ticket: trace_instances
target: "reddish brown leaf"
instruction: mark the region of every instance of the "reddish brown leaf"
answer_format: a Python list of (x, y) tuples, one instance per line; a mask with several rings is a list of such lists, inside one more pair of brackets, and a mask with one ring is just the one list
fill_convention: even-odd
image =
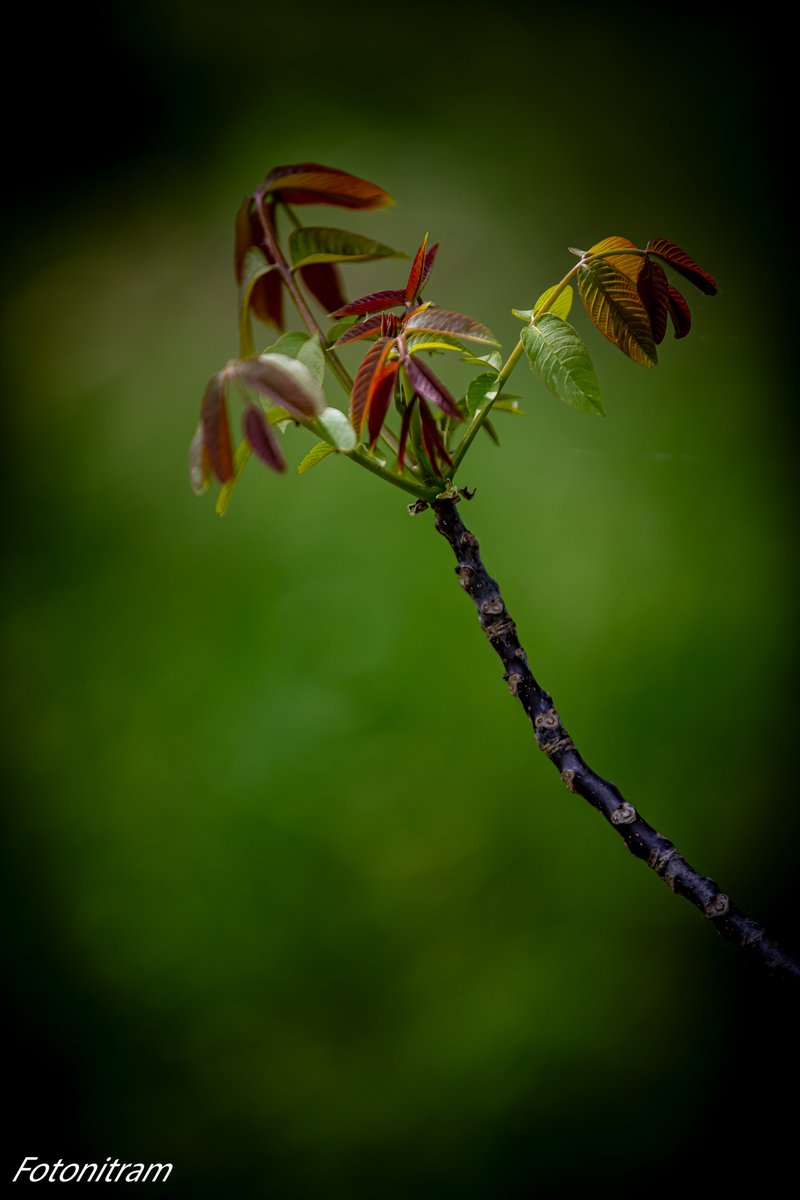
[(454, 337), (458, 340), (474, 342), (487, 346), (498, 347), (499, 343), (490, 330), (485, 326), (467, 315), (448, 311), (432, 305), (428, 305), (409, 315), (405, 325), (405, 330), (408, 334), (421, 332)]
[(322, 389), (307, 367), (300, 361), (278, 353), (270, 353), (260, 357), (240, 360), (235, 365), (236, 374), (247, 385), (266, 397), (298, 420), (303, 421), (311, 420), (321, 412), (325, 405)]
[(364, 338), (381, 331), (383, 319), (383, 314), (375, 314), (353, 326), (339, 337), (334, 344), (335, 349), (350, 342)]
[(340, 274), (338, 268), (333, 263), (313, 263), (300, 268), (299, 273), (304, 284), (326, 312), (332, 311), (345, 303)]
[(217, 477), (221, 483), (227, 482), (233, 475), (233, 460), (225, 392), (225, 375), (221, 372), (214, 375), (207, 384), (203, 398), (201, 409), (201, 420), (203, 431), (203, 444)]
[(426, 254), (418, 290), (421, 292), (425, 285), (431, 272), (438, 251), (440, 247), (440, 243), (436, 243), (429, 248)]
[(670, 285), (668, 289), (668, 303), (669, 313), (674, 329), (674, 336), (676, 340), (683, 338), (691, 331), (691, 314), (688, 304), (683, 296), (677, 289)]
[(384, 365), (388, 354), (394, 344), (394, 338), (380, 338), (370, 349), (363, 360), (356, 375), (350, 401), (350, 414), (351, 422), (359, 437), (362, 432), (367, 412), (370, 387)]
[(453, 466), (453, 461), (445, 445), (433, 416), (425, 403), (421, 399), (420, 404), (421, 432), (423, 446), (434, 469), (441, 474), (441, 464), (445, 463), (451, 467)]
[(374, 378), (369, 390), (366, 406), (368, 429), (370, 444), (373, 448), (379, 437), (392, 398), (399, 365), (398, 360), (387, 364)]
[(657, 345), (663, 341), (667, 328), (669, 283), (665, 272), (656, 260), (648, 258), (644, 260), (637, 279), (637, 292), (649, 317), (654, 340)]
[(405, 299), (407, 303), (412, 304), (419, 292), (426, 260), (427, 234), (426, 234), (413, 260), (407, 283), (405, 290)]
[(579, 269), (578, 276), (579, 292), (589, 317), (604, 336), (640, 365), (651, 367), (657, 364), (657, 352), (652, 333), (648, 314), (631, 279), (607, 260), (593, 259)]
[(648, 253), (656, 255), (665, 261), (706, 295), (715, 295), (718, 291), (718, 286), (714, 278), (689, 257), (681, 248), (663, 239), (651, 239), (645, 248)]
[(262, 185), (264, 192), (276, 193), (289, 204), (325, 204), (354, 209), (371, 209), (385, 207), (395, 202), (384, 190), (370, 182), (334, 168), (314, 163), (307, 163), (277, 167), (269, 172)]
[(280, 331), (284, 330), (282, 281), (277, 270), (273, 270), (258, 279), (253, 286), (250, 296), (249, 309), (258, 319), (267, 324), (272, 325)]
[(235, 227), (234, 265), (237, 283), (241, 285), (243, 276), (243, 267), (244, 259), (248, 249), (252, 246), (258, 246), (267, 251), (263, 246), (263, 232), (257, 215), (253, 207), (252, 196), (244, 200), (237, 213)]
[(271, 469), (280, 473), (286, 471), (286, 463), (276, 434), (265, 419), (263, 411), (254, 405), (249, 405), (245, 410), (243, 423), (245, 435), (255, 454)]
[[(603, 261), (609, 262), (636, 283), (643, 260), (642, 254), (619, 253), (621, 254), (609, 254)], [(635, 244), (626, 237), (618, 236), (612, 236), (599, 241), (587, 251), (587, 256), (614, 250), (637, 250)]]
[(384, 290), (370, 294), (348, 303), (330, 313), (331, 319), (340, 319), (348, 316), (363, 315), (387, 310), (405, 303), (405, 291), (397, 289), (393, 290)]
[(399, 437), (398, 460), (398, 468), (401, 473), (404, 465), (406, 448), (409, 432), (413, 409), (417, 399), (415, 394), (406, 408), (402, 419)]
[(420, 357), (406, 354), (403, 359), (403, 366), (409, 382), (416, 392), (423, 398), (434, 404), (446, 415), (460, 422), (463, 418), (454, 399), (446, 387)]

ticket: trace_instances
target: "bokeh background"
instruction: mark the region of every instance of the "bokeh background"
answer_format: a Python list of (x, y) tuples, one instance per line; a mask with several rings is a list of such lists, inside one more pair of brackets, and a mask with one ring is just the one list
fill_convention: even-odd
[[(345, 7), (142, 0), (108, 5), (87, 25), (69, 9), (48, 20), (18, 12), (11, 42), (27, 60), (31, 91), (7, 96), (3, 323), (5, 512), (3, 620), (8, 966), (13, 1016), (9, 1171), (25, 1157), (173, 1161), (172, 1194), (186, 1196), (507, 1198), (574, 1191), (630, 1195), (687, 1166), (718, 1185), (757, 1165), (766, 1179), (781, 1163), (789, 1116), (775, 1092), (796, 1054), (790, 991), (757, 971), (627, 854), (601, 820), (559, 785), (506, 689), (428, 514), (410, 520), (400, 494), (331, 459), (300, 480), (250, 468), (224, 521), (189, 491), (184, 461), (206, 378), (238, 350), (230, 233), (239, 201), (274, 164), (317, 159), (377, 181), (399, 200), (396, 209), (353, 217), (352, 226), (410, 251), (426, 230), (443, 243), (430, 296), (482, 318), (509, 344), (518, 327), (508, 310), (527, 305), (571, 263), (566, 250), (614, 233), (676, 240), (719, 277), (720, 297), (693, 299), (695, 329), (686, 343), (666, 342), (658, 372), (638, 369), (577, 319), (598, 365), (609, 419), (596, 421), (559, 405), (523, 366), (514, 382), (528, 417), (505, 420), (501, 452), (482, 438), (464, 479), (479, 490), (466, 515), (505, 594), (535, 667), (587, 758), (744, 907), (797, 947), (797, 800), (791, 752), (798, 718), (793, 604), (796, 561), (794, 341), (782, 301), (789, 212), (771, 132), (780, 108), (777, 30), (747, 29), (673, 9), (656, 19), (631, 6)], [(404, 265), (350, 268), (350, 294), (398, 284)], [(309, 444), (296, 430), (286, 440), (296, 462)]]

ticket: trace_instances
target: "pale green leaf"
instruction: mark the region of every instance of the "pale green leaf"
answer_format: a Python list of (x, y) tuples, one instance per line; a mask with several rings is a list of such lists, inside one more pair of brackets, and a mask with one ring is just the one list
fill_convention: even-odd
[(320, 340), (317, 334), (307, 340), (299, 349), (296, 358), (307, 367), (320, 386), (323, 384), (325, 372), (325, 359)]
[(335, 453), (335, 448), (326, 442), (322, 442), (315, 444), (305, 456), (297, 467), (297, 474), (302, 475), (330, 454)]
[(336, 449), (345, 452), (350, 452), (356, 448), (357, 441), (356, 434), (347, 416), (337, 408), (325, 408), (317, 419), (319, 423), (335, 444)]
[(234, 474), (220, 489), (216, 503), (216, 511), (218, 515), (224, 516), (228, 510), (234, 491), (251, 456), (252, 450), (247, 440), (241, 442), (234, 455)]
[(531, 365), (547, 388), (560, 399), (582, 412), (603, 415), (598, 380), (586, 347), (574, 328), (552, 313), (544, 313), (534, 325), (530, 325), (522, 331), (522, 342)]
[(460, 361), (468, 365), (484, 368), (488, 366), (498, 374), (503, 364), (502, 354), (498, 350), (494, 350), (482, 355), (477, 356), (470, 354), (465, 354)]
[[(571, 286), (566, 286), (547, 310), (551, 314), (565, 320), (569, 315), (572, 306), (574, 293)], [(556, 289), (556, 284), (544, 292), (535, 303), (533, 312), (536, 316)]]
[(298, 331), (290, 331), (283, 334), (275, 343), (263, 350), (261, 354), (281, 354), (291, 358), (299, 358), (299, 352), (309, 340), (309, 334)]
[(293, 269), (313, 263), (357, 262), (370, 261), (391, 257), (406, 257), (405, 255), (382, 243), (358, 234), (335, 228), (304, 226), (292, 231), (289, 238), (289, 246)]
[(488, 402), (492, 402), (497, 394), (497, 378), (495, 374), (484, 373), (471, 380), (466, 395), (466, 404), (468, 412), (472, 415), (486, 407)]

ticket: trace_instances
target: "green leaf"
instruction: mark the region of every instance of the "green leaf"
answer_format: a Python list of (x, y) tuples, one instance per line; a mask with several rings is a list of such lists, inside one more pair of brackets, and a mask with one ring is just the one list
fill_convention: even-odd
[(335, 444), (336, 449), (345, 452), (350, 452), (356, 448), (357, 441), (356, 434), (347, 416), (339, 410), (332, 408), (325, 408), (318, 418), (318, 422), (329, 435)]
[(297, 474), (302, 475), (330, 454), (335, 453), (334, 447), (325, 442), (315, 444), (305, 456), (297, 467)]
[[(571, 286), (566, 286), (556, 299), (553, 304), (547, 311), (552, 314), (566, 320), (569, 315), (572, 306), (574, 293)], [(556, 289), (557, 284), (546, 290), (535, 303), (533, 311), (534, 315), (538, 314), (544, 304)]]
[(355, 262), (371, 261), (391, 257), (405, 257), (405, 255), (378, 241), (358, 234), (335, 228), (305, 226), (292, 230), (289, 239), (289, 248), (293, 267), (298, 268), (312, 263)]
[(473, 415), (479, 410), (485, 407), (487, 400), (493, 400), (497, 393), (497, 375), (490, 373), (484, 373), (471, 380), (467, 390), (466, 399), (466, 404), (469, 414)]
[(460, 361), (468, 365), (480, 367), (484, 367), (489, 366), (498, 374), (502, 366), (502, 354), (498, 351), (491, 351), (484, 355), (477, 356), (470, 354), (465, 354)]
[(248, 441), (244, 440), (240, 444), (235, 453), (234, 460), (234, 474), (221, 488), (216, 501), (216, 511), (218, 515), (224, 516), (228, 509), (235, 489), (240, 479), (245, 467), (251, 456), (252, 449)]
[(263, 350), (261, 354), (281, 354), (291, 358), (297, 358), (300, 351), (309, 339), (309, 334), (298, 331), (291, 331), (284, 334), (272, 345)]
[(600, 397), (599, 383), (586, 347), (574, 328), (552, 313), (544, 313), (537, 322), (522, 331), (522, 342), (531, 365), (547, 388), (560, 399), (583, 412), (604, 415)]
[(241, 267), (241, 280), (239, 290), (239, 310), (240, 356), (244, 358), (252, 356), (255, 352), (250, 321), (250, 303), (254, 287), (259, 280), (275, 269), (275, 265), (268, 262), (263, 252), (258, 247), (250, 247), (245, 254)]
[(320, 386), (323, 384), (325, 372), (325, 359), (320, 340), (318, 334), (307, 339), (299, 349), (296, 356), (297, 360), (305, 365)]
[(657, 363), (657, 352), (651, 329), (649, 317), (639, 296), (632, 278), (607, 260), (594, 259), (579, 267), (578, 278), (579, 292), (588, 315), (600, 332), (634, 361), (645, 367), (654, 367)]
[(336, 342), (342, 334), (346, 332), (357, 322), (358, 318), (354, 316), (338, 319), (329, 329), (327, 333), (327, 339), (332, 344)]
[(526, 415), (523, 410), (519, 407), (519, 398), (514, 396), (508, 396), (503, 393), (495, 402), (493, 408), (493, 412), (504, 412), (519, 415)]

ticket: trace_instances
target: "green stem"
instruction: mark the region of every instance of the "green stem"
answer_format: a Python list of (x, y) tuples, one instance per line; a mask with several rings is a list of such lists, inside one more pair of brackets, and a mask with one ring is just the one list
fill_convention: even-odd
[(408, 479), (389, 471), (363, 449), (360, 447), (346, 456), (352, 461), (363, 467), (392, 485), (419, 499), (423, 499), (431, 503), (441, 494), (441, 488), (428, 486)]
[(498, 374), (491, 396), (487, 395), (486, 400), (473, 416), (461, 441), (453, 457), (453, 477), (477, 434), (487, 418), (495, 401), (500, 394), (518, 361), (523, 349), (521, 337)]

